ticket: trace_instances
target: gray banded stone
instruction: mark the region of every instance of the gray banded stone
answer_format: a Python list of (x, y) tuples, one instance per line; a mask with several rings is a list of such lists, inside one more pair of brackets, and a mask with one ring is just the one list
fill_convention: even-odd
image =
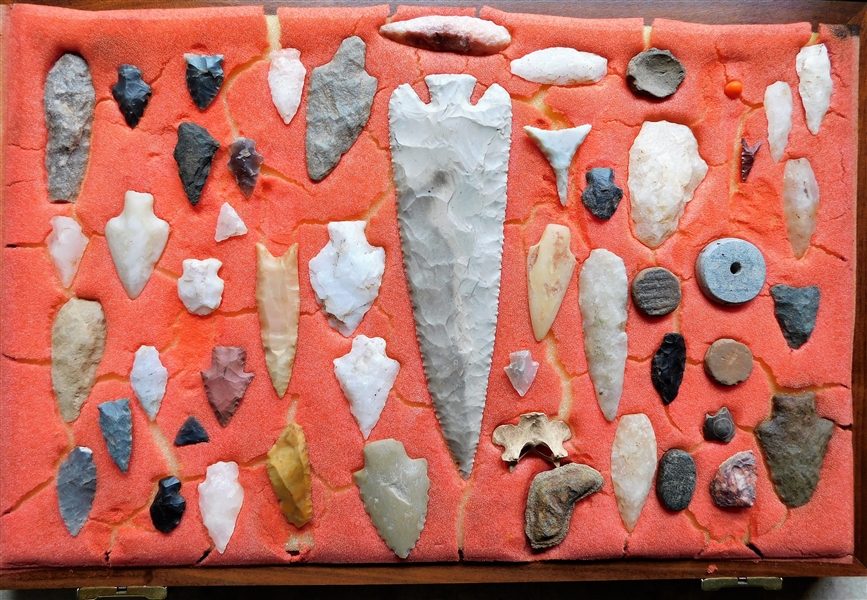
[(764, 286), (766, 275), (766, 265), (762, 254), (756, 246), (749, 242), (738, 238), (723, 238), (714, 241), (707, 245), (698, 256), (695, 266), (696, 279), (705, 296), (717, 303), (728, 305), (743, 304), (755, 298)]

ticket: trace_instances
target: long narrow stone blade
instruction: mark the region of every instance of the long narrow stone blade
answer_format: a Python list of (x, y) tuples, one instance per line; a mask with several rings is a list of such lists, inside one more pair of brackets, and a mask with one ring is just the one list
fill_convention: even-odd
[(390, 136), (404, 263), (413, 304), (417, 333), (428, 385), (442, 430), (463, 478), (470, 476), (478, 443), (492, 357), (497, 318), (505, 212), (512, 111), (509, 93), (494, 83), (474, 106), (469, 103), (477, 79), (468, 75), (434, 75), (426, 78), (432, 102), (424, 104), (409, 85), (402, 85), (394, 91), (389, 106)]

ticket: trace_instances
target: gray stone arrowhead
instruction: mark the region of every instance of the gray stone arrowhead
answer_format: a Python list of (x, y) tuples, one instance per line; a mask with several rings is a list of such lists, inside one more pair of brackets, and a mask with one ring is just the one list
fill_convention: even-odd
[(95, 374), (105, 350), (106, 334), (106, 323), (104, 313), (100, 302), (71, 298), (58, 312), (52, 330), (52, 384), (58, 403), (61, 416), (66, 423), (76, 419), (95, 382)]
[(89, 158), (91, 132), (95, 103), (95, 92), (87, 62), (79, 56), (67, 53), (60, 57), (49, 72), (45, 82), (43, 98), (48, 137), (45, 162), (48, 175), (49, 198), (51, 202), (76, 202)]
[(314, 181), (321, 181), (335, 168), (342, 156), (354, 143), (369, 119), (373, 98), (376, 92), (378, 80), (365, 71), (366, 45), (361, 38), (354, 36), (343, 40), (332, 61), (313, 70), (310, 81), (307, 102), (306, 158), (309, 177)]
[(78, 534), (86, 521), (91, 510), (96, 490), (96, 469), (91, 449), (85, 447), (77, 446), (69, 454), (66, 459), (60, 466), (56, 482), (60, 513), (69, 532), (73, 537)]
[(815, 327), (821, 294), (818, 286), (811, 286), (800, 288), (779, 284), (771, 287), (770, 292), (773, 298), (775, 307), (774, 312), (783, 334), (790, 348), (797, 349), (808, 341)]
[(468, 75), (434, 75), (426, 78), (432, 102), (424, 104), (408, 84), (400, 85), (392, 95), (389, 106), (390, 138), (403, 254), (425, 374), (438, 418), (451, 452), (464, 479), (470, 476), (478, 443), (492, 357), (497, 320), (511, 128), (511, 100), (506, 90), (494, 83), (474, 106), (469, 103), (477, 79)]
[(99, 423), (102, 434), (108, 448), (109, 455), (122, 472), (127, 473), (132, 445), (132, 427), (131, 414), (128, 397), (120, 400), (101, 403), (98, 407), (99, 411)]

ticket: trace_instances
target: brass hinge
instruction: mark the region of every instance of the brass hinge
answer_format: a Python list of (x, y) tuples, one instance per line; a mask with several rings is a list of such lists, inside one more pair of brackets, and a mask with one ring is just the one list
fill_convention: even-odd
[(702, 591), (716, 591), (724, 588), (741, 587), (758, 587), (767, 590), (781, 590), (783, 581), (781, 577), (720, 577), (718, 578), (707, 578), (701, 579), (701, 587)]
[(124, 586), (122, 587), (92, 587), (78, 588), (77, 593), (78, 600), (92, 600), (116, 598), (144, 598), (147, 600), (165, 600), (167, 597), (167, 588), (163, 586)]

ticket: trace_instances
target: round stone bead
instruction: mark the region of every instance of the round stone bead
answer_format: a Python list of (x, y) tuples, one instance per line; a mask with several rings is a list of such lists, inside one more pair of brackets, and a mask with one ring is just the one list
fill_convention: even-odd
[(722, 238), (707, 245), (698, 256), (695, 266), (696, 279), (703, 293), (710, 299), (721, 304), (732, 305), (743, 304), (755, 298), (761, 290), (765, 282), (766, 274), (766, 265), (763, 256), (757, 247), (749, 242), (736, 238)]

